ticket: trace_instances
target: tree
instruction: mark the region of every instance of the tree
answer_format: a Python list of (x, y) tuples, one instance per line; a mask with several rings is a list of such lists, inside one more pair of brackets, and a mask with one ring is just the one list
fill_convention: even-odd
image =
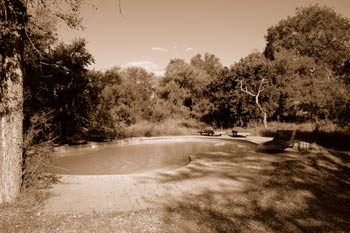
[(283, 49), (292, 50), (297, 56), (306, 56), (314, 58), (316, 62), (326, 64), (335, 74), (343, 77), (343, 79), (350, 76), (350, 60), (349, 56), (350, 50), (350, 23), (349, 19), (343, 17), (335, 12), (331, 8), (315, 5), (309, 7), (301, 8), (297, 8), (296, 15), (280, 21), (277, 25), (270, 27), (267, 32), (266, 38), (267, 44), (264, 52), (267, 58), (274, 59), (274, 56)]
[(24, 29), (27, 19), (27, 10), (24, 2), (17, 0), (10, 1), (6, 0), (0, 3), (1, 12), (0, 15), (0, 89), (0, 181), (0, 203), (12, 202), (18, 195), (20, 191), (21, 179), (21, 162), (23, 139), (22, 131), (23, 109), (23, 74), (22, 70), (24, 46), (23, 40), (24, 34)]
[[(207, 55), (206, 54), (207, 60), (202, 60), (201, 56), (198, 55), (192, 58), (191, 64), (186, 63), (183, 59), (175, 59), (171, 60), (166, 69), (165, 77), (160, 81), (160, 98), (166, 100), (167, 100), (172, 113), (176, 112), (181, 115), (198, 119), (205, 115), (210, 107), (210, 103), (206, 97), (207, 89), (211, 79), (211, 75), (207, 71), (218, 72), (221, 65), (215, 57)], [(207, 61), (210, 62), (215, 60), (215, 70), (210, 67), (205, 65)], [(206, 67), (209, 70), (205, 70)]]
[(192, 57), (190, 62), (191, 66), (196, 68), (204, 72), (205, 72), (208, 77), (206, 82), (216, 79), (222, 70), (223, 68), (222, 64), (220, 62), (219, 58), (218, 58), (214, 55), (213, 54), (205, 53), (203, 58), (201, 54), (198, 54), (193, 57)]
[(87, 76), (88, 78), (87, 90), (88, 94), (88, 104), (86, 105), (89, 117), (88, 118), (88, 132), (89, 138), (94, 139), (98, 139), (110, 137), (115, 137), (118, 133), (116, 129), (117, 115), (114, 110), (116, 109), (117, 98), (119, 94), (120, 87), (122, 80), (120, 76), (120, 68), (115, 67), (110, 69), (105, 72), (93, 71), (89, 71)]
[(160, 83), (160, 98), (166, 100), (171, 110), (171, 114), (189, 115), (192, 110), (193, 103), (191, 93), (195, 86), (195, 82), (194, 71), (188, 63), (181, 59), (172, 59), (166, 67), (166, 71), (164, 77)]
[(236, 74), (230, 68), (224, 67), (216, 79), (213, 79), (207, 87), (208, 99), (212, 104), (212, 108), (208, 109), (208, 113), (206, 115), (202, 116), (202, 120), (208, 123), (215, 122), (221, 126), (226, 128), (236, 125), (244, 126), (247, 122), (249, 118), (249, 112), (249, 108), (246, 108), (246, 102), (242, 100), (242, 95), (237, 88), (238, 86)]
[[(20, 190), (22, 170), (22, 151), (23, 137), (22, 133), (23, 107), (23, 83), (24, 75), (23, 64), (24, 50), (26, 42), (31, 41), (28, 35), (28, 21), (29, 23), (28, 8), (29, 4), (35, 5), (39, 5), (47, 9), (57, 9), (51, 4), (60, 4), (56, 1), (51, 1), (34, 0), (30, 1), (16, 0), (5, 0), (0, 2), (0, 84), (0, 96), (1, 100), (0, 105), (0, 162), (0, 203), (13, 202), (18, 195)], [(54, 12), (57, 17), (64, 20), (70, 27), (77, 27), (79, 24), (78, 14), (81, 0), (67, 1), (68, 10), (64, 11), (57, 10)]]
[(241, 91), (255, 98), (255, 102), (258, 108), (263, 116), (263, 123), (266, 130), (267, 126), (267, 113), (260, 103), (260, 96), (263, 91), (264, 91), (266, 82), (265, 78), (263, 78), (258, 82), (260, 82), (258, 88), (255, 93), (247, 88), (247, 86), (246, 85), (243, 89), (243, 82), (241, 79), (240, 83), (240, 87)]
[(86, 42), (82, 39), (78, 39), (69, 44), (59, 43), (54, 49), (49, 52), (48, 57), (45, 62), (52, 65), (43, 67), (43, 75), (40, 86), (43, 90), (33, 95), (41, 97), (40, 106), (33, 106), (34, 108), (39, 109), (44, 107), (53, 112), (53, 120), (59, 128), (56, 129), (58, 136), (62, 139), (66, 139), (72, 137), (82, 132), (83, 128), (87, 127), (88, 112), (86, 107), (88, 103), (87, 94), (87, 87), (88, 83), (86, 67), (93, 62), (93, 57), (86, 49)]
[(283, 106), (280, 101), (279, 110), (282, 118), (287, 119), (297, 119), (304, 121), (319, 119), (326, 119), (337, 120), (346, 112), (346, 104), (349, 99), (345, 84), (339, 77), (335, 76), (331, 70), (326, 66), (318, 64), (313, 58), (304, 56), (298, 56), (288, 51), (284, 50), (275, 55), (274, 65), (276, 73), (276, 87), (281, 94), (279, 98), (283, 98)]
[(268, 112), (272, 115), (276, 107), (276, 98), (278, 94), (275, 89), (276, 75), (271, 62), (265, 58), (263, 54), (257, 52), (249, 55), (245, 58), (240, 60), (240, 62), (235, 64), (233, 68), (239, 81), (240, 85), (239, 87), (242, 92), (250, 96), (254, 97), (255, 103), (262, 116), (264, 127), (267, 128), (267, 124)]
[(152, 97), (154, 94), (153, 80), (154, 78), (153, 74), (149, 73), (145, 69), (138, 67), (130, 67), (120, 72), (122, 82), (120, 86), (115, 110), (115, 114), (119, 116), (119, 121), (129, 125), (139, 120), (149, 120), (152, 118), (153, 106), (153, 101)]

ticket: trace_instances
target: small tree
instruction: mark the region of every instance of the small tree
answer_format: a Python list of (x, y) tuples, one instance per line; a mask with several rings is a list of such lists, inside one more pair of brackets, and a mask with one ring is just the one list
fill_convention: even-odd
[(262, 116), (265, 128), (267, 128), (267, 120), (268, 114), (274, 112), (277, 106), (276, 102), (276, 98), (278, 95), (275, 88), (276, 84), (276, 74), (272, 62), (266, 59), (264, 55), (258, 52), (256, 52), (249, 55), (245, 58), (240, 60), (240, 62), (235, 64), (232, 69), (236, 76), (239, 83), (239, 90), (244, 93), (250, 96), (256, 98), (254, 103)]
[(247, 86), (246, 85), (243, 89), (243, 83), (241, 79), (240, 84), (240, 89), (245, 93), (255, 98), (255, 102), (263, 117), (263, 123), (266, 130), (267, 126), (267, 113), (265, 109), (261, 106), (260, 101), (261, 94), (264, 90), (265, 86), (263, 86), (267, 83), (265, 79), (264, 78), (260, 80), (260, 85), (259, 83), (258, 89), (255, 93), (251, 90), (248, 90)]

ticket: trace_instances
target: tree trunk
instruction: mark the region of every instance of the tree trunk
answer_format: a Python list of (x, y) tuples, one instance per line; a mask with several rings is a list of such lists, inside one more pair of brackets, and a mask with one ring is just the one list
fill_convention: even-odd
[(264, 128), (267, 129), (268, 128), (267, 121), (267, 116), (266, 112), (263, 112), (263, 120)]
[(21, 70), (20, 55), (16, 55), (11, 59), (5, 59), (4, 68), (10, 62), (18, 67), (12, 68), (10, 72), (6, 72), (1, 94), (1, 99), (2, 111), (0, 111), (0, 203), (9, 203), (14, 201), (18, 195), (20, 191), (22, 171), (22, 159), (23, 131), (22, 127), (23, 117), (23, 75)]
[(22, 62), (24, 47), (24, 35), (26, 16), (26, 9), (24, 1), (20, 0), (6, 0), (1, 3), (1, 9), (0, 20), (4, 26), (0, 30), (1, 35), (0, 46), (0, 204), (13, 202), (19, 194), (22, 180), (22, 164), (23, 142), (23, 81)]
[(267, 114), (261, 105), (260, 106), (259, 99), (259, 95), (256, 95), (256, 104), (258, 107), (258, 108), (262, 114), (263, 116), (263, 120), (264, 128), (266, 129), (268, 128), (267, 121)]

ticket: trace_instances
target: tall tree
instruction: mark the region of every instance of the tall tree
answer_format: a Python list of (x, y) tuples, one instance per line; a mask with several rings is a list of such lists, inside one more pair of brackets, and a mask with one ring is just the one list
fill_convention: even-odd
[(22, 133), (23, 107), (23, 80), (24, 76), (23, 63), (23, 58), (24, 48), (26, 43), (33, 45), (28, 32), (28, 6), (41, 6), (47, 9), (53, 9), (55, 16), (64, 20), (70, 27), (77, 27), (80, 23), (78, 15), (80, 6), (82, 2), (81, 0), (65, 0), (66, 9), (54, 7), (60, 4), (60, 2), (47, 0), (4, 0), (0, 2), (0, 86), (0, 186), (0, 203), (13, 202), (18, 195), (20, 190), (22, 170), (22, 151), (23, 137)]
[(303, 8), (298, 8), (295, 16), (282, 20), (276, 25), (269, 28), (266, 37), (267, 42), (264, 54), (270, 59), (273, 59), (277, 52), (281, 51), (281, 49), (285, 49), (293, 51), (296, 55), (312, 57), (316, 62), (326, 64), (331, 70), (344, 79), (349, 78), (350, 72), (350, 59), (349, 55), (350, 51), (350, 20), (339, 15), (331, 8), (316, 5)]
[(297, 120), (306, 121), (320, 119), (338, 120), (341, 116), (345, 114), (346, 108), (346, 104), (349, 99), (348, 92), (343, 81), (332, 72), (327, 66), (317, 63), (314, 58), (305, 56), (298, 56), (288, 50), (284, 50), (275, 54), (275, 59), (273, 63), (276, 73), (276, 87), (280, 93), (279, 108), (277, 112), (283, 120)]
[(22, 69), (23, 65), (24, 39), (25, 27), (27, 20), (27, 9), (23, 1), (19, 0), (5, 0), (0, 3), (1, 12), (0, 13), (0, 99), (1, 97), (0, 106), (0, 204), (6, 202), (12, 202), (18, 195), (20, 191), (22, 167), (21, 168), (23, 136), (22, 133), (23, 109), (23, 73)]

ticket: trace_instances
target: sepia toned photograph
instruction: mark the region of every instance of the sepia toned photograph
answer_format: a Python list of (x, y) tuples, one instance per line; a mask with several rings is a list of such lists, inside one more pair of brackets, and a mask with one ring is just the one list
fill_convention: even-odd
[(350, 233), (350, 0), (56, 0), (0, 0), (0, 233), (305, 233)]

